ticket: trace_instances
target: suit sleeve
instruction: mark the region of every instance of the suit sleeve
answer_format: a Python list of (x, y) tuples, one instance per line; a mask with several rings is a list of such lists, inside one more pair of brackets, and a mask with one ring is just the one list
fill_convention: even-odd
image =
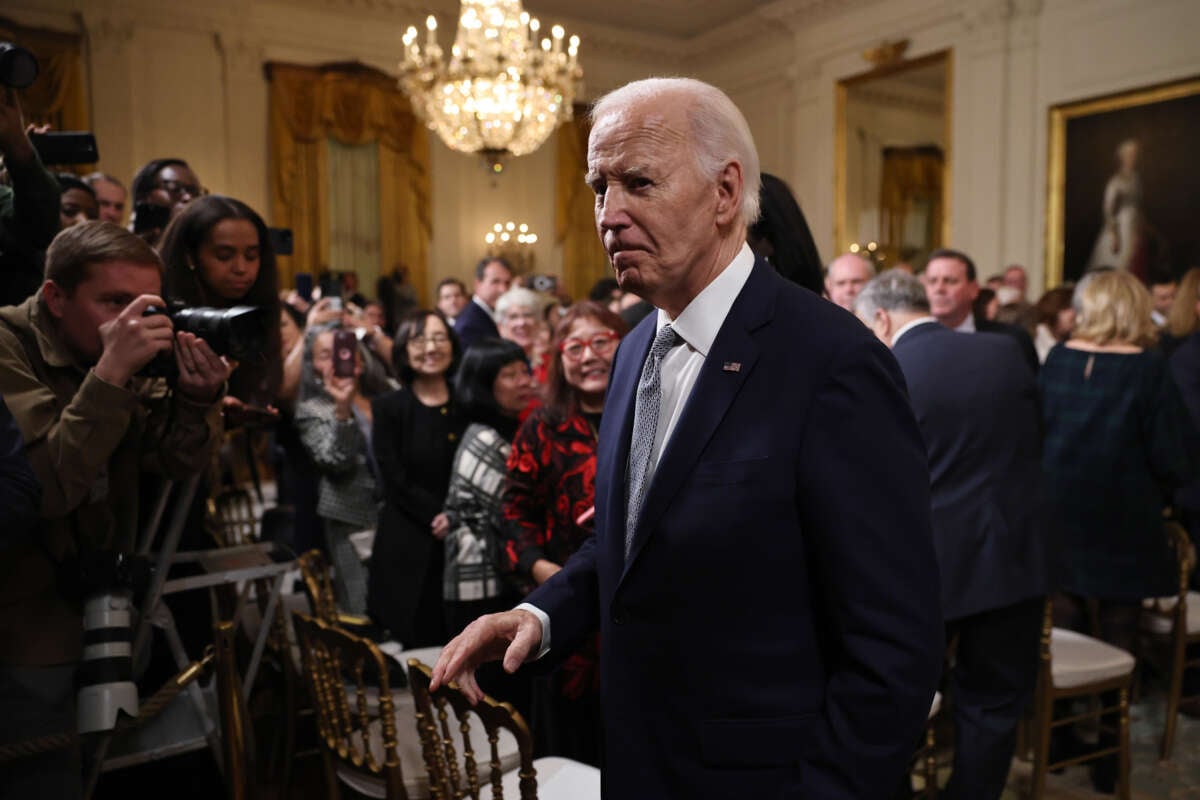
[(823, 717), (812, 746), (802, 758), (803, 796), (827, 798), (885, 797), (895, 791), (918, 741), (941, 673), (944, 647), (938, 569), (932, 544), (928, 466), (924, 445), (908, 401), (901, 373), (892, 355), (879, 342), (856, 339), (834, 355), (824, 385), (819, 387), (804, 425), (798, 465), (798, 501), (816, 578), (815, 615), (823, 621), (828, 682)]
[(576, 647), (599, 626), (599, 591), (596, 567), (596, 536), (590, 536), (568, 560), (560, 571), (526, 597), (525, 602), (547, 613), (551, 620), (551, 639), (548, 656), (539, 663), (539, 669), (550, 669), (572, 654)]

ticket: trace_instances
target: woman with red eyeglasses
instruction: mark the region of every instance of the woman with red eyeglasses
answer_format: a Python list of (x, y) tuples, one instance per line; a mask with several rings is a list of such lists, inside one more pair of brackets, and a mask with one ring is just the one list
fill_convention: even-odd
[[(570, 307), (556, 325), (543, 405), (533, 411), (518, 430), (507, 464), (507, 483), (503, 498), (505, 551), (510, 567), (531, 583), (540, 585), (557, 571), (593, 532), (591, 516), (594, 499), (597, 437), (612, 361), (621, 336), (628, 330), (622, 319), (600, 303), (585, 300)], [(598, 652), (593, 641), (584, 646), (553, 675), (549, 708), (535, 720), (542, 751), (599, 764)]]

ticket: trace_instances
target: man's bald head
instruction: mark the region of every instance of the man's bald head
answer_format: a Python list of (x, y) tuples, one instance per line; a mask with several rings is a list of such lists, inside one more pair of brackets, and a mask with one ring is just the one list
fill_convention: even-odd
[(831, 301), (853, 313), (855, 299), (867, 283), (874, 275), (874, 268), (865, 258), (853, 253), (846, 253), (834, 259), (827, 267), (825, 281), (826, 293)]

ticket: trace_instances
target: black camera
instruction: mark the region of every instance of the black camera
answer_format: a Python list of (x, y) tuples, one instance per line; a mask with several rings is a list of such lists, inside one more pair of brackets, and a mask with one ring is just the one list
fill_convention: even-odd
[(0, 42), (0, 84), (15, 89), (24, 89), (31, 85), (39, 75), (39, 64), (32, 52), (11, 42)]
[[(269, 325), (265, 308), (254, 306), (237, 306), (226, 309), (206, 307), (183, 307), (170, 312), (156, 306), (147, 306), (142, 316), (166, 314), (171, 318), (176, 332), (189, 332), (206, 342), (217, 355), (240, 361), (262, 356), (268, 340)], [(173, 352), (163, 352), (154, 358), (139, 374), (144, 376), (173, 377), (177, 371)]]

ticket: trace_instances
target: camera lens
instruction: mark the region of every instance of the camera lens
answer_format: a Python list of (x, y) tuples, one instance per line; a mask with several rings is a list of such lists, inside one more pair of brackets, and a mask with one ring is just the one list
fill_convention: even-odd
[(39, 73), (39, 66), (36, 58), (29, 50), (9, 42), (0, 42), (0, 84), (19, 89), (27, 88), (34, 82)]

